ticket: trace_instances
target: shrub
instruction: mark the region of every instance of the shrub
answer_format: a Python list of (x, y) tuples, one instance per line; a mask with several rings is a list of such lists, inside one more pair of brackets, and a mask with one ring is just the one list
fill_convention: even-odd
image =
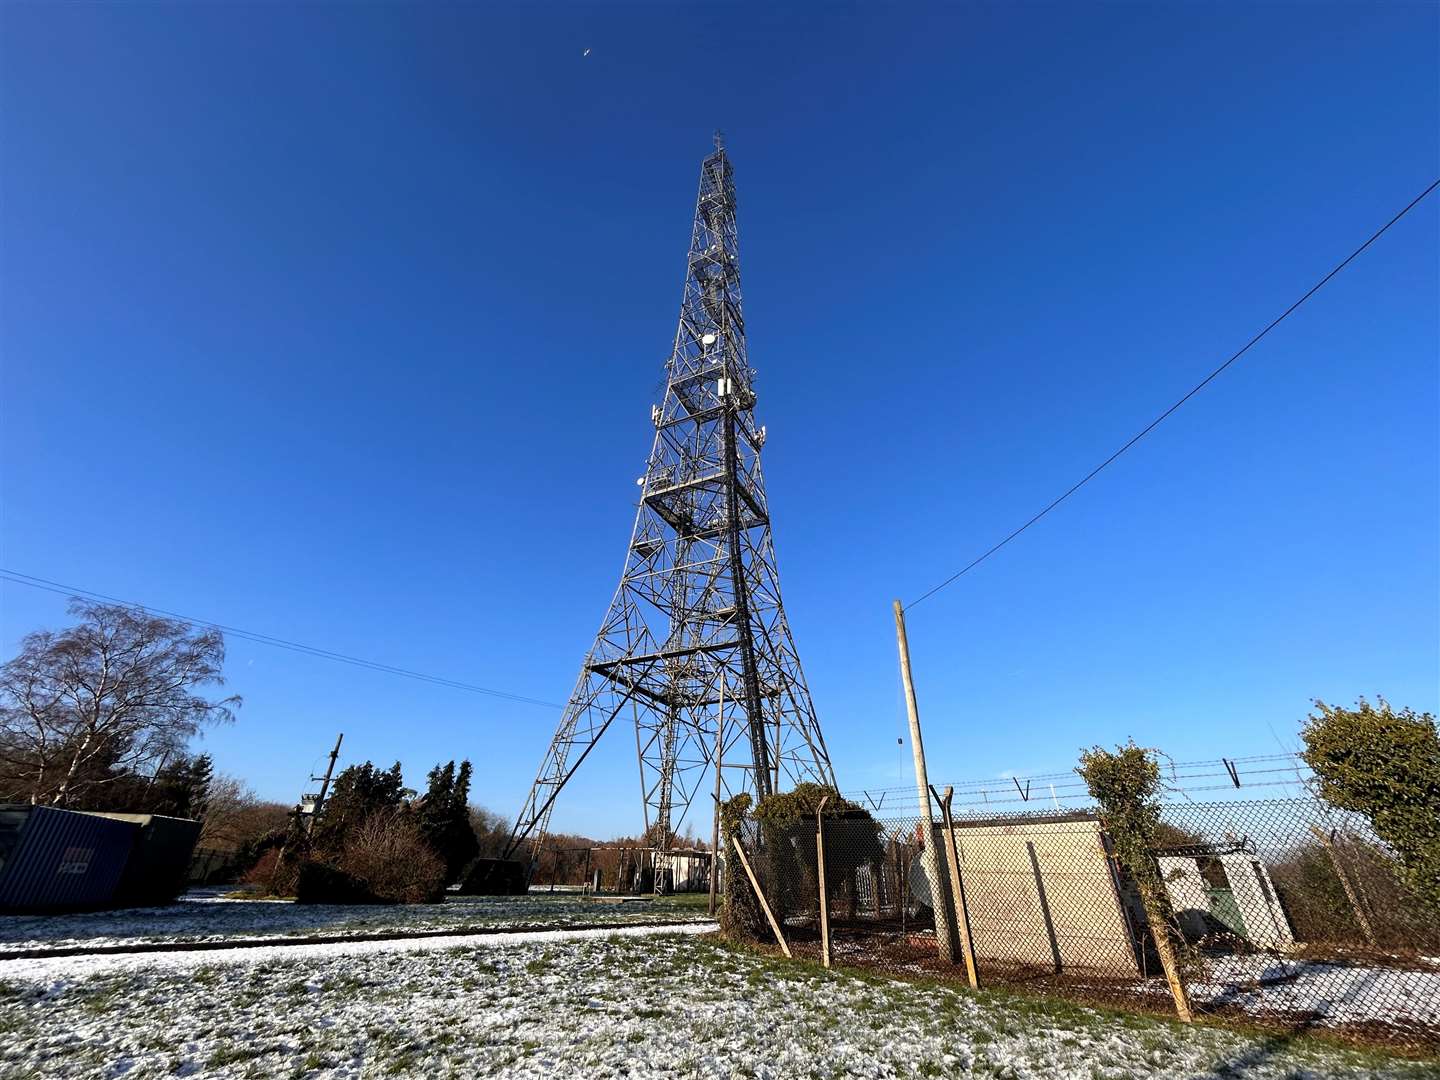
[(240, 883), (249, 886), (253, 886), (268, 893), (268, 887), (274, 873), (275, 865), (279, 854), (278, 849), (270, 849), (262, 853), (256, 861), (240, 878)]
[(1353, 710), (1335, 707), (1318, 700), (1302, 734), (1306, 747), (1301, 756), (1316, 774), (1321, 797), (1339, 808), (1359, 812), (1369, 819), (1377, 837), (1393, 850), (1400, 863), (1400, 874), (1413, 891), (1433, 907), (1440, 907), (1440, 737), (1432, 714), (1418, 714), (1407, 708), (1397, 712), (1381, 697), (1374, 706), (1362, 697)]
[(241, 884), (251, 887), (261, 896), (275, 896), (286, 897), (295, 895), (296, 879), (304, 859), (282, 859), (283, 849), (277, 846), (264, 851), (250, 869), (240, 879)]
[(443, 900), (446, 874), (444, 862), (426, 843), (416, 823), (406, 813), (381, 812), (370, 815), (350, 831), (336, 867), (361, 882), (382, 902), (399, 903), (425, 903)]
[(525, 865), (521, 861), (489, 858), (477, 858), (462, 872), (459, 892), (463, 895), (520, 895), (527, 892)]
[(831, 901), (843, 894), (846, 913), (852, 913), (858, 886), (856, 880), (859, 867), (870, 864), (878, 876), (878, 865), (885, 856), (879, 826), (868, 812), (826, 785), (803, 781), (787, 792), (777, 792), (760, 801), (753, 816), (762, 829), (764, 868), (763, 876), (769, 901), (778, 917), (804, 909), (818, 918), (818, 879), (815, 842), (815, 821), (821, 802), (825, 801), (827, 896)]
[[(1300, 842), (1267, 867), (1298, 941), (1349, 945), (1360, 941), (1366, 933), (1355, 907), (1361, 905), (1379, 948), (1430, 952), (1440, 948), (1440, 924), (1403, 879), (1397, 861), (1383, 846), (1354, 832), (1340, 831), (1331, 840), (1329, 849), (1317, 839)], [(1336, 871), (1335, 860), (1340, 860), (1351, 883), (1354, 900), (1347, 893)]]
[(310, 847), (307, 833), (298, 816), (292, 816), (284, 830), (277, 830), (261, 838), (246, 856), (253, 861), (250, 870), (240, 878), (242, 883), (256, 888), (265, 896), (293, 896), (300, 867), (308, 860)]
[(1349, 902), (1326, 849), (1318, 841), (1302, 842), (1281, 858), (1270, 862), (1267, 869), (1289, 920), (1296, 940), (1302, 942), (1351, 942), (1360, 939), (1362, 931), (1353, 908)]
[(315, 850), (332, 854), (343, 850), (353, 830), (376, 814), (400, 812), (404, 807), (406, 799), (415, 793), (404, 786), (401, 765), (398, 761), (388, 770), (379, 769), (371, 762), (367, 761), (362, 764), (349, 766), (336, 776), (330, 796), (311, 828), (310, 837)]
[(296, 902), (302, 904), (376, 904), (386, 902), (373, 893), (365, 882), (342, 870), (322, 862), (311, 860), (301, 866), (296, 878), (295, 891)]

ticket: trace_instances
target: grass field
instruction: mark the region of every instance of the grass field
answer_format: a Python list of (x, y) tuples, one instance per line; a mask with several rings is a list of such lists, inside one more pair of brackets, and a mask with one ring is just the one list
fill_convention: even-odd
[(489, 929), (513, 927), (576, 927), (621, 923), (638, 925), (706, 920), (706, 895), (694, 894), (605, 902), (592, 900), (575, 893), (536, 893), (520, 896), (449, 896), (443, 903), (412, 905), (298, 905), (288, 900), (231, 900), (218, 889), (196, 890), (170, 905), (69, 915), (8, 916), (0, 920), (0, 957), (29, 949), (211, 941), (251, 941), (276, 936), (347, 936), (365, 933)]
[(1130, 1078), (1434, 1078), (1438, 1063), (1398, 1060), (1314, 1040), (1259, 1036), (1015, 997), (973, 996), (953, 990), (833, 972), (736, 951), (707, 938), (664, 933), (646, 937), (563, 938), (411, 951), (409, 944), (310, 946), (257, 961), (240, 954), (180, 954), (125, 958), (122, 969), (97, 961), (9, 962), (0, 966), (0, 1077), (366, 1077), (377, 1076), (658, 1077), (662, 1076), (802, 1078), (947, 1076), (1048, 1080), (1126, 1080)]

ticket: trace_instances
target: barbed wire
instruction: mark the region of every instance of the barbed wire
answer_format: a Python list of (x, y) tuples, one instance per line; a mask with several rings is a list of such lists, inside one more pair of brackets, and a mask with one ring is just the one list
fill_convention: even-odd
[[(1302, 783), (1301, 775), (1311, 772), (1297, 752), (1282, 753), (1171, 763), (1162, 766), (1162, 773), (1169, 785), (1182, 785), (1195, 781), (1225, 778), (1229, 783), (1193, 790), (1213, 790), (1237, 786), (1229, 771), (1230, 766), (1236, 767), (1241, 787), (1259, 786), (1260, 782), (1247, 782), (1245, 777), (1264, 776), (1295, 771), (1298, 777), (1285, 783)], [(1018, 784), (1030, 787), (1043, 784), (1027, 798), (1021, 797), (1010, 801), (1029, 802), (1044, 799), (1052, 787), (1058, 792), (1085, 787), (1072, 768), (1063, 772), (1020, 774), (934, 784), (935, 789), (953, 788), (956, 795), (1009, 795)], [(878, 798), (893, 806), (921, 805), (913, 784), (893, 787), (849, 789), (840, 793), (852, 801), (865, 800), (873, 805)], [(1204, 771), (1214, 766), (1227, 766), (1220, 770)], [(986, 798), (985, 802), (996, 803), (1004, 800)], [(1266, 768), (1255, 768), (1256, 765), (1272, 765)], [(1282, 766), (1271, 763), (1288, 762)]]

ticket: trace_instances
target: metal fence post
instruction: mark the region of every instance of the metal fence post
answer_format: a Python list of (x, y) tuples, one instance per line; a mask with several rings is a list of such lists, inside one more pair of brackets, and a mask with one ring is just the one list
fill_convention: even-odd
[(953, 786), (947, 786), (943, 798), (936, 796), (940, 803), (947, 841), (950, 881), (957, 925), (969, 984), (972, 989), (979, 989), (978, 973), (974, 952), (966, 896), (960, 869), (958, 847), (951, 809)]
[(821, 799), (816, 814), (816, 843), (820, 923), (823, 967), (831, 967), (831, 953), (826, 880), (823, 811), (830, 798), (828, 795)]

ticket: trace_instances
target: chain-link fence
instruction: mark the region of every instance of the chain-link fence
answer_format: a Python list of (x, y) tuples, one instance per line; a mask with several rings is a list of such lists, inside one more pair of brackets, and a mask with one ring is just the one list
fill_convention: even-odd
[(533, 891), (584, 891), (602, 894), (631, 895), (708, 892), (713, 854), (705, 849), (674, 847), (666, 851), (644, 846), (615, 844), (604, 846), (546, 846), (535, 854), (530, 886)]
[[(1181, 980), (1195, 1011), (1284, 1024), (1293, 1028), (1341, 1028), (1383, 1040), (1428, 1046), (1440, 1042), (1440, 911), (1408, 890), (1397, 875), (1393, 856), (1362, 820), (1309, 799), (1167, 804), (1154, 857), (1171, 911), (1166, 915)], [(967, 945), (981, 986), (1021, 986), (1091, 1000), (1171, 1011), (1172, 996), (1133, 876), (1115, 857), (1111, 842), (1094, 810), (955, 818), (952, 838), (938, 812), (931, 842), (919, 817), (881, 818), (854, 810), (823, 821), (823, 874), (831, 956), (834, 963), (965, 980)], [(820, 853), (814, 817), (781, 829), (747, 819), (738, 833), (758, 883), (793, 953), (821, 957)]]

